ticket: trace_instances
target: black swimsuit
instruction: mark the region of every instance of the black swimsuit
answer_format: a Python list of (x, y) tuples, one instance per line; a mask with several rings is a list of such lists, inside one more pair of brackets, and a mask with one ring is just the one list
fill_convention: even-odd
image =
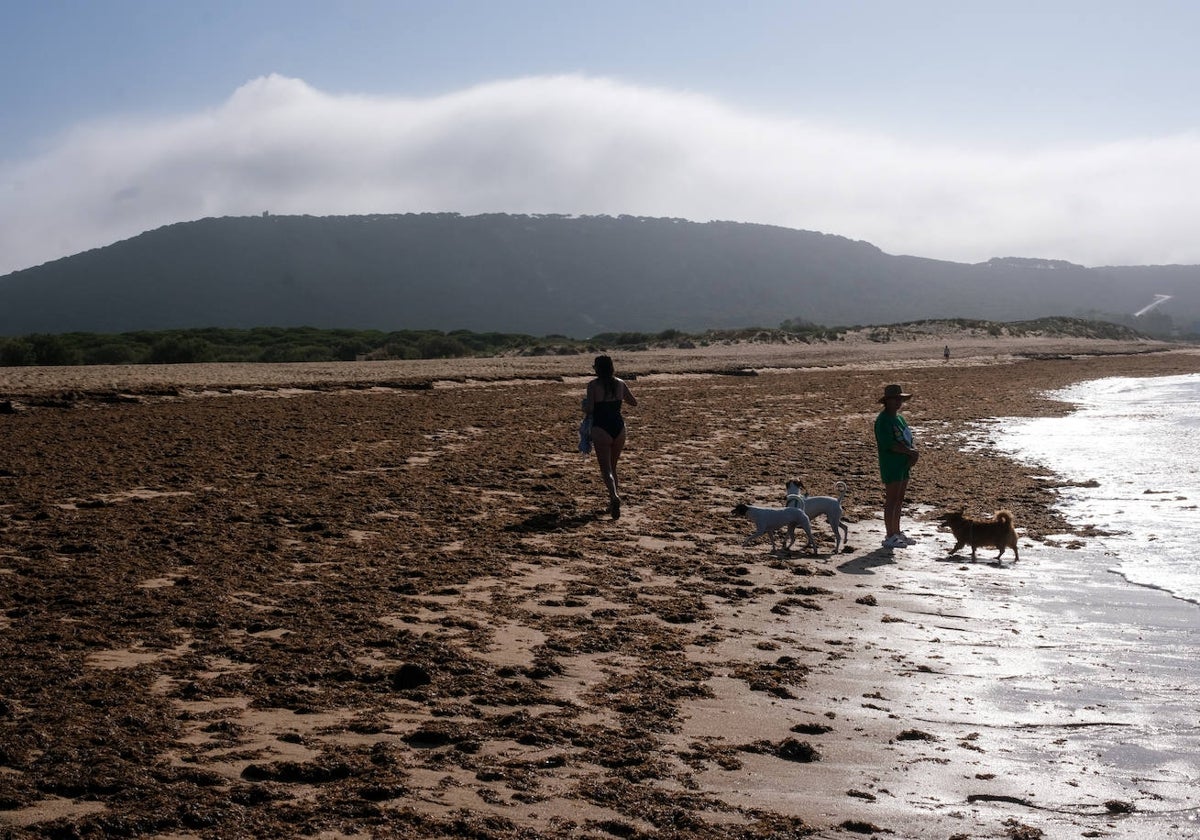
[(593, 427), (601, 428), (614, 438), (618, 436), (624, 429), (624, 422), (621, 413), (621, 399), (596, 402), (593, 405)]

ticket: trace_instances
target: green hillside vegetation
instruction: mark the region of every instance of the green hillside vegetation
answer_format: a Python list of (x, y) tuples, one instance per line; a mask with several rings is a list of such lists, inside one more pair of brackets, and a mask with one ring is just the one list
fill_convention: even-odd
[(174, 364), (216, 362), (268, 363), (465, 358), (507, 355), (566, 355), (595, 353), (610, 349), (629, 350), (671, 347), (686, 348), (733, 342), (806, 343), (839, 341), (849, 330), (866, 330), (869, 340), (882, 342), (911, 339), (957, 331), (996, 336), (1040, 335), (1106, 339), (1129, 339), (1142, 337), (1136, 330), (1118, 324), (1074, 318), (1048, 318), (1031, 321), (1004, 323), (966, 319), (923, 321), (872, 327), (826, 327), (790, 319), (776, 328), (749, 328), (686, 333), (673, 328), (654, 333), (630, 332), (602, 333), (587, 339), (488, 332), (421, 330), (392, 331), (269, 327), (249, 329), (213, 328), (130, 332), (115, 334), (86, 333), (34, 334), (0, 340), (0, 366)]

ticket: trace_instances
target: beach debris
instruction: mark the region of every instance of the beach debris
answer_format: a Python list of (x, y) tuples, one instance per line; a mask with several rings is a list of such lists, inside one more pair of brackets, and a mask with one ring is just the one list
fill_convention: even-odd
[(800, 585), (789, 587), (783, 589), (784, 594), (798, 596), (806, 596), (829, 595), (835, 594), (831, 590), (821, 587), (815, 586)]
[(772, 755), (786, 760), (803, 763), (809, 763), (821, 760), (821, 754), (809, 743), (800, 741), (789, 737), (776, 744), (766, 740), (761, 740), (746, 744), (739, 745), (736, 749), (742, 752), (763, 755)]
[(401, 784), (368, 784), (358, 790), (358, 796), (369, 802), (382, 802), (403, 797), (410, 793), (410, 789)]
[(777, 746), (776, 755), (781, 758), (787, 760), (806, 763), (818, 761), (821, 759), (820, 753), (808, 742), (802, 742), (792, 738), (786, 738)]
[(832, 727), (824, 724), (814, 723), (802, 723), (791, 726), (790, 731), (800, 734), (815, 735), (825, 734), (834, 731)]
[(392, 686), (397, 690), (410, 690), (430, 683), (432, 679), (428, 671), (424, 668), (418, 665), (406, 663), (394, 672), (391, 678)]
[(962, 737), (959, 741), (959, 747), (965, 749), (982, 753), (986, 751), (976, 743), (980, 736), (978, 732), (972, 732)]
[(792, 574), (800, 576), (832, 576), (836, 573), (831, 569), (819, 568), (803, 564), (795, 564), (790, 570)]
[(821, 605), (811, 599), (804, 599), (789, 597), (782, 600), (771, 608), (771, 613), (779, 615), (790, 615), (790, 607), (797, 607), (813, 611), (822, 611), (823, 609)]
[(924, 741), (931, 742), (940, 740), (936, 735), (917, 729), (908, 729), (903, 731), (896, 736), (896, 740), (901, 741)]
[(284, 761), (267, 764), (250, 764), (241, 772), (241, 777), (248, 781), (259, 782), (269, 781), (300, 784), (321, 784), (349, 778), (366, 772), (365, 768), (337, 760), (330, 763)]
[(881, 828), (869, 822), (856, 820), (847, 820), (841, 823), (839, 827), (846, 831), (861, 834), (868, 834), (891, 833), (891, 831)]
[[(1052, 806), (1038, 804), (1026, 798), (1008, 795), (992, 794), (972, 794), (967, 797), (968, 804), (979, 802), (994, 802), (1018, 805), (1037, 810), (1059, 813), (1092, 816), (1100, 816), (1131, 813), (1136, 809), (1132, 803), (1121, 800), (1109, 800), (1105, 802), (1103, 811), (1094, 810), (1094, 806), (1078, 804)], [(1034, 840), (1043, 836), (1038, 829), (1030, 829), (1040, 833), (1034, 834), (1009, 834), (1019, 840)], [(1010, 819), (1005, 825), (1011, 824), (1019, 829), (1030, 828)], [(975, 778), (986, 778), (983, 774)]]
[(878, 602), (874, 595), (866, 595), (856, 599), (855, 603), (868, 606), (878, 606)]
[(596, 823), (596, 827), (607, 833), (619, 838), (634, 837), (639, 833), (636, 828), (628, 823), (616, 820), (605, 820)]
[(403, 736), (401, 740), (415, 748), (424, 749), (431, 749), (444, 746), (466, 740), (470, 738), (469, 732), (463, 728), (447, 722), (434, 721), (422, 725), (414, 731)]
[(793, 657), (785, 655), (778, 657), (775, 663), (736, 663), (731, 670), (731, 676), (746, 682), (751, 690), (764, 692), (783, 699), (794, 699), (794, 695), (788, 690), (787, 685), (801, 685), (809, 671), (808, 667)]
[(1042, 840), (1045, 835), (1041, 829), (1021, 823), (1014, 819), (1009, 819), (1004, 822), (1010, 840)]

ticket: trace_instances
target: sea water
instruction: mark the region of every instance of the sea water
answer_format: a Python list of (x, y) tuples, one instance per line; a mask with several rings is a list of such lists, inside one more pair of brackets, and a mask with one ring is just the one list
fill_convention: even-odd
[(1124, 824), (1115, 837), (1200, 837), (1200, 814), (1195, 793), (1200, 789), (1200, 731), (1196, 727), (1195, 702), (1200, 654), (1200, 460), (1200, 375), (1144, 378), (1108, 378), (1084, 382), (1048, 395), (1073, 407), (1068, 416), (1044, 418), (999, 418), (985, 424), (986, 441), (992, 448), (1040, 467), (1062, 483), (1055, 506), (1074, 527), (1095, 526), (1078, 551), (1046, 544), (1023, 547), (1021, 566), (1031, 585), (1017, 589), (1020, 602), (1031, 610), (1039, 639), (1031, 657), (1014, 667), (1012, 678), (994, 683), (987, 703), (1023, 722), (1075, 721), (1085, 728), (1067, 730), (1050, 744), (1015, 731), (1008, 746), (1027, 761), (1065, 760), (1064, 768), (1079, 767), (1137, 807), (1137, 818)]
[(988, 430), (990, 443), (1004, 453), (1041, 466), (1069, 483), (1059, 491), (1060, 512), (1075, 526), (1093, 525), (1101, 535), (1089, 538), (1089, 548), (1098, 544), (1109, 570), (1136, 585), (1163, 590), (1180, 599), (1200, 605), (1200, 374), (1144, 378), (1109, 378), (1084, 382), (1048, 395), (1075, 406), (1075, 411), (1064, 417), (1001, 419)]

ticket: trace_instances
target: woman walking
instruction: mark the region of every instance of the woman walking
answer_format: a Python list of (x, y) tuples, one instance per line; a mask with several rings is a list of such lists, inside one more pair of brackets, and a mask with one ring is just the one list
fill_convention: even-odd
[(623, 380), (615, 376), (613, 360), (607, 354), (595, 358), (593, 368), (597, 377), (588, 384), (582, 407), (585, 414), (591, 417), (590, 439), (594, 447), (600, 472), (609, 496), (609, 513), (614, 520), (619, 518), (621, 503), (617, 465), (626, 441), (626, 431), (621, 409), (623, 402), (636, 407), (637, 400)]

